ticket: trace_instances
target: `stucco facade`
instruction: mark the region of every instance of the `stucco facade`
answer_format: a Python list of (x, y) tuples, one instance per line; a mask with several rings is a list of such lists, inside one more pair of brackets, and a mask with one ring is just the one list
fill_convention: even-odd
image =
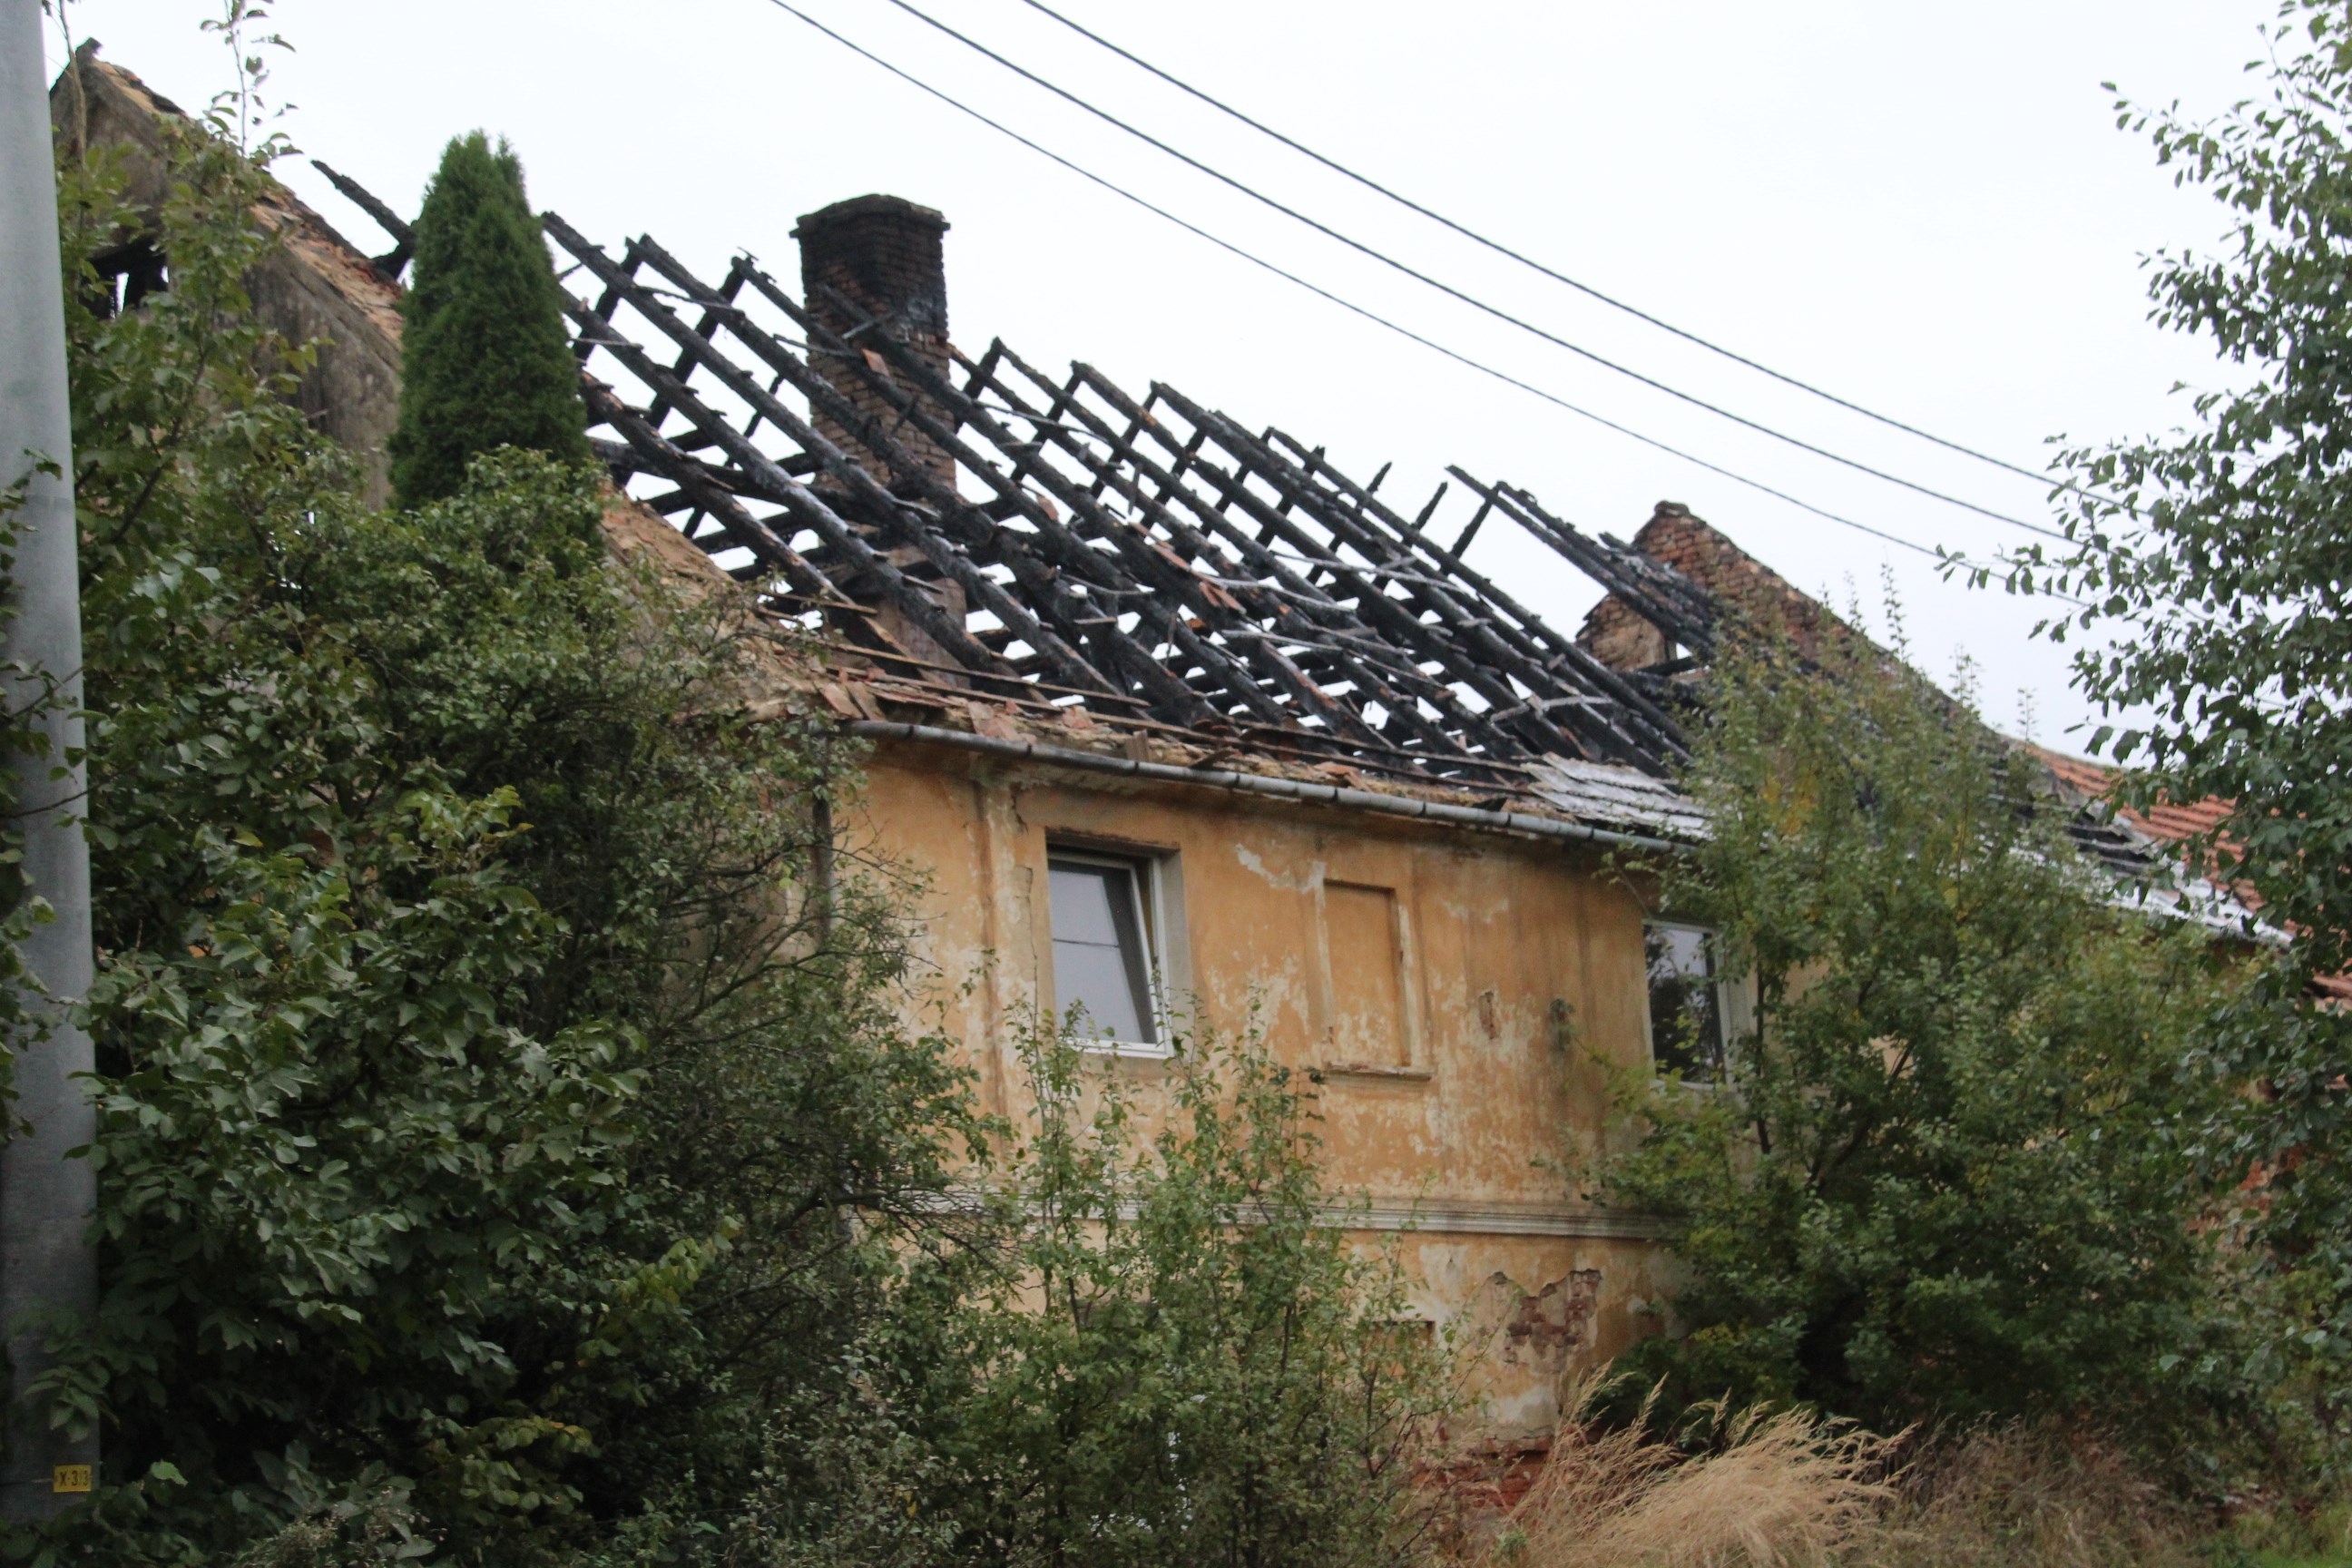
[[(1155, 940), (1166, 999), (1194, 1026), (1229, 1034), (1255, 1028), (1281, 1062), (1317, 1078), (1327, 1174), (1335, 1194), (1363, 1202), (1364, 1240), (1391, 1239), (1408, 1273), (1421, 1317), (1482, 1354), (1493, 1420), (1499, 1436), (1548, 1431), (1562, 1374), (1607, 1357), (1654, 1325), (1645, 1311), (1670, 1286), (1669, 1264), (1640, 1218), (1575, 1203), (1562, 1165), (1591, 1154), (1607, 1135), (1608, 1066), (1646, 1071), (1649, 1051), (1641, 902), (1597, 849), (1372, 818), (1364, 813), (1103, 779), (932, 745), (891, 742), (870, 760), (864, 796), (844, 829), (920, 879), (913, 912), (933, 1005), (971, 1058), (987, 1110), (1017, 1120), (1028, 1110), (1014, 1037), (1057, 1004), (1046, 880), (1048, 849), (1109, 850), (1153, 867)], [(1130, 1079), (1146, 1110), (1163, 1060), (1142, 1051), (1103, 1049), (1098, 1068)]]

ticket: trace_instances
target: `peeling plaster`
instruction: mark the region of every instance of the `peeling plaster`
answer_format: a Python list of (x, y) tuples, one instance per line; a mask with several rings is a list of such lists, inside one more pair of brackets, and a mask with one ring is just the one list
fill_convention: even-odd
[[(929, 877), (926, 942), (945, 989), (975, 975), (984, 983), (936, 1000), (999, 1100), (989, 1109), (1019, 1120), (1024, 1086), (1008, 1053), (1013, 1026), (1049, 996), (1050, 949), (1044, 857), (1049, 833), (1139, 846), (1172, 862), (1181, 896), (1165, 911), (1166, 928), (1184, 931), (1198, 1024), (1230, 1037), (1250, 1027), (1253, 1002), (1271, 1054), (1300, 1069), (1332, 1068), (1324, 1031), (1354, 961), (1330, 951), (1323, 908), (1327, 878), (1394, 893), (1400, 983), (1414, 1011), (1410, 1073), (1330, 1072), (1317, 1088), (1326, 1176), (1332, 1189), (1443, 1215), (1444, 1231), (1360, 1232), (1359, 1245), (1393, 1248), (1415, 1310), (1477, 1357), (1476, 1390), (1497, 1433), (1537, 1433), (1556, 1418), (1559, 1381), (1655, 1327), (1633, 1310), (1671, 1288), (1666, 1256), (1654, 1241), (1528, 1226), (1534, 1216), (1570, 1224), (1583, 1211), (1545, 1162), (1568, 1137), (1598, 1136), (1606, 1108), (1586, 1051), (1629, 1065), (1647, 1058), (1640, 905), (1584, 859), (1537, 843), (1464, 855), (1454, 840), (1423, 827), (1305, 821), (1278, 805), (1259, 811), (1150, 790), (993, 782), (986, 768), (942, 767), (935, 753), (895, 758), (887, 745), (869, 767), (869, 810), (877, 833)], [(1573, 1060), (1563, 1060), (1549, 1021), (1555, 998), (1572, 1001), (1580, 1037)], [(1149, 1121), (1160, 1089), (1149, 1064), (1120, 1064)]]
[(1296, 879), (1285, 877), (1268, 867), (1262, 857), (1246, 843), (1237, 842), (1233, 847), (1240, 863), (1269, 885), (1282, 890), (1311, 895), (1319, 889), (1324, 879), (1326, 868), (1320, 859), (1309, 860), (1306, 875)]

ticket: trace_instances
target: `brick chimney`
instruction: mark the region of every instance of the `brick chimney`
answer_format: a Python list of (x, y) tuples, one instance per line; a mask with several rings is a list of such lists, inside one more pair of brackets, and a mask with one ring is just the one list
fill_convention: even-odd
[[(860, 350), (872, 329), (858, 330), (868, 318), (944, 377), (950, 364), (942, 238), (949, 226), (940, 213), (895, 196), (869, 195), (837, 203), (799, 218), (793, 236), (800, 244), (804, 304), (819, 325)], [(900, 423), (898, 413), (853, 365), (818, 351), (812, 362), (863, 414), (878, 418), (940, 484), (953, 487), (955, 465), (950, 456), (913, 426)], [(913, 488), (821, 412), (814, 420), (816, 429), (898, 490)], [(868, 367), (882, 368), (885, 362), (866, 349)], [(828, 297), (828, 289), (846, 298), (847, 309)], [(919, 391), (901, 376), (895, 378), (909, 392)]]
[[(886, 331), (943, 378), (950, 365), (942, 240), (949, 225), (940, 213), (892, 195), (868, 195), (835, 204), (800, 218), (793, 234), (801, 248), (804, 306), (821, 331), (846, 341), (866, 369), (882, 373), (908, 393), (922, 394), (869, 346), (874, 331)], [(856, 364), (812, 345), (810, 363), (862, 415), (878, 421), (936, 483), (953, 489), (955, 461), (943, 448), (902, 416)], [(904, 608), (882, 596), (877, 584), (853, 581), (842, 584), (851, 596), (872, 606), (873, 625), (907, 653), (934, 665), (953, 666), (953, 658)], [(940, 576), (912, 546), (887, 549), (887, 558), (953, 623), (961, 624), (966, 612), (962, 587)], [(912, 497), (921, 487), (873, 453), (821, 409), (812, 420), (814, 428), (894, 490)]]

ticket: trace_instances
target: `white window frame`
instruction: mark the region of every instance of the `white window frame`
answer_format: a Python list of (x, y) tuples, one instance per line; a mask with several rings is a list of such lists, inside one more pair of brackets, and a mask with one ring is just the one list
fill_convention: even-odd
[[(1162, 934), (1166, 928), (1164, 854), (1140, 849), (1124, 849), (1054, 837), (1047, 839), (1046, 950), (1050, 959), (1054, 940), (1050, 887), (1052, 866), (1057, 862), (1124, 869), (1133, 878), (1145, 967), (1146, 999), (1156, 1042), (1126, 1041), (1108, 1037), (1083, 1037), (1076, 1043), (1081, 1050), (1102, 1055), (1159, 1058), (1172, 1055), (1170, 1016), (1164, 1001), (1165, 945)], [(1060, 993), (1060, 975), (1055, 972), (1053, 1012), (1058, 1021), (1066, 1005)]]
[(1684, 1078), (1683, 1086), (1694, 1089), (1715, 1089), (1727, 1083), (1733, 1027), (1732, 1008), (1733, 992), (1723, 968), (1717, 929), (1692, 921), (1650, 917), (1643, 921), (1644, 986), (1643, 1040), (1654, 1078), (1666, 1069), (1656, 1055), (1654, 1017), (1651, 1009), (1651, 990), (1647, 950), (1648, 936), (1654, 930), (1670, 930), (1696, 933), (1705, 941), (1709, 967), (1709, 984), (1715, 994), (1719, 1076), (1704, 1079)]

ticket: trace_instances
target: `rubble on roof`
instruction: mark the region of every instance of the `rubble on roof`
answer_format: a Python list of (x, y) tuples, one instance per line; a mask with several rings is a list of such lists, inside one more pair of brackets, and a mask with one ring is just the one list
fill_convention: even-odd
[(1668, 783), (1629, 770), (1551, 756), (1531, 765), (1537, 796), (1576, 820), (1604, 823), (1649, 832), (1663, 837), (1687, 842), (1706, 836), (1707, 819), (1691, 799)]

